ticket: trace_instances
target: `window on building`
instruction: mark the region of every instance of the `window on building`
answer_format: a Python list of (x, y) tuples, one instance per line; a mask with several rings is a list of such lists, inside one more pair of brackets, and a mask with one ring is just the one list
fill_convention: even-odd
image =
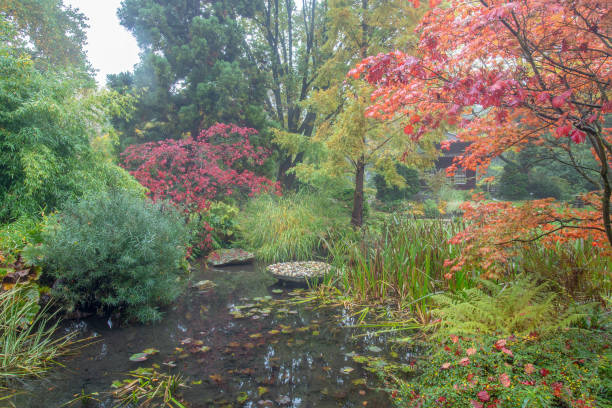
[(453, 181), (455, 185), (463, 185), (467, 184), (467, 179), (466, 174), (464, 169), (457, 168), (459, 169), (456, 169), (453, 177)]

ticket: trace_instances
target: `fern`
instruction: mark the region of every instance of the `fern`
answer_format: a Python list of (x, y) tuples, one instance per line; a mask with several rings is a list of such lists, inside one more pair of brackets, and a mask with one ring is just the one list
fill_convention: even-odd
[(520, 277), (511, 283), (500, 284), (490, 281), (481, 281), (479, 286), (454, 293), (447, 293), (435, 296), (433, 300), (440, 307), (433, 313), (442, 320), (436, 336), (441, 338), (449, 335), (476, 336), (482, 335), (519, 336), (534, 332), (545, 334), (577, 324), (586, 317), (585, 306), (564, 307), (558, 294), (553, 291), (549, 283), (538, 283), (531, 278)]

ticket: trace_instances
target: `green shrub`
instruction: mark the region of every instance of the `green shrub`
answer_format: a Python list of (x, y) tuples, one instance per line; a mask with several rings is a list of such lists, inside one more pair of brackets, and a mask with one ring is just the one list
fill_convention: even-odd
[[(32, 244), (36, 244), (41, 242), (42, 222), (29, 217), (21, 217), (11, 224), (5, 225), (0, 228), (0, 255), (3, 255), (9, 263), (15, 262), (17, 257), (25, 247)], [(3, 261), (0, 258), (0, 263)]]
[(237, 217), (239, 213), (239, 209), (237, 207), (221, 202), (212, 202), (208, 211), (204, 214), (202, 219), (212, 228), (211, 235), (213, 248), (217, 249), (227, 247), (236, 239), (237, 225)]
[(512, 200), (518, 200), (527, 198), (529, 195), (527, 190), (529, 181), (528, 179), (528, 175), (520, 171), (516, 166), (505, 165), (499, 183), (499, 193), (502, 198)]
[(441, 214), (438, 208), (437, 202), (431, 199), (429, 199), (424, 202), (423, 207), (423, 212), (425, 217), (428, 218), (439, 218)]
[(94, 194), (78, 202), (67, 205), (43, 233), (42, 260), (45, 274), (57, 280), (52, 293), (70, 310), (97, 308), (99, 312), (120, 311), (125, 319), (146, 322), (158, 320), (161, 315), (158, 308), (172, 302), (180, 292), (179, 281), (181, 266), (184, 261), (189, 234), (184, 222), (176, 212), (166, 204), (156, 204), (122, 192)]
[(376, 198), (384, 202), (390, 202), (409, 199), (420, 190), (420, 185), (419, 174), (417, 170), (403, 165), (397, 164), (396, 169), (398, 173), (403, 179), (406, 186), (400, 187), (388, 184), (384, 176), (380, 174), (376, 174), (374, 178), (374, 183), (376, 187)]
[(247, 249), (254, 251), (258, 259), (268, 262), (279, 262), (297, 260), (310, 260), (324, 254), (322, 238), (327, 236), (330, 230), (341, 227), (348, 218), (348, 214), (337, 202), (323, 197), (305, 193), (299, 193), (282, 197), (267, 195), (260, 196), (250, 201), (239, 217), (240, 244)]

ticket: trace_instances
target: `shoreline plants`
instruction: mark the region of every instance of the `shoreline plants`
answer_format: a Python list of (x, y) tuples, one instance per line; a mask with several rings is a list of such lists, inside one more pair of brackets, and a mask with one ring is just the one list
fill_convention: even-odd
[(250, 201), (239, 215), (238, 219), (239, 235), (238, 244), (255, 253), (258, 259), (269, 263), (293, 261), (307, 261), (317, 257), (324, 257), (328, 248), (325, 244), (324, 238), (333, 230), (344, 227), (341, 220), (345, 219), (344, 215), (346, 211), (339, 202), (324, 196), (315, 196), (306, 192), (302, 192), (279, 197), (268, 195), (262, 195)]
[(167, 203), (153, 203), (145, 199), (122, 192), (112, 192), (107, 194), (95, 194), (76, 203), (68, 203), (57, 216), (51, 217), (42, 235), (43, 245), (32, 249), (35, 261), (43, 267), (43, 281), (46, 277), (55, 281), (51, 294), (69, 311), (81, 310), (105, 313), (120, 313), (123, 320), (134, 320), (144, 323), (158, 321), (161, 317), (160, 307), (170, 304), (181, 292), (181, 276), (184, 272), (188, 232), (183, 218)]

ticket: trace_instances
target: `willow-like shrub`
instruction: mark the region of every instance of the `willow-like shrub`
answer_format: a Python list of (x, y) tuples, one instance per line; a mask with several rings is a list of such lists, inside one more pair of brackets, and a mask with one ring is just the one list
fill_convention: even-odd
[(159, 320), (161, 316), (159, 308), (171, 303), (180, 293), (179, 282), (189, 234), (179, 214), (166, 204), (155, 203), (119, 191), (91, 196), (65, 206), (43, 233), (42, 258), (45, 274), (54, 279), (53, 293), (68, 310), (95, 310), (100, 313), (113, 313), (120, 312), (123, 319), (145, 323)]

